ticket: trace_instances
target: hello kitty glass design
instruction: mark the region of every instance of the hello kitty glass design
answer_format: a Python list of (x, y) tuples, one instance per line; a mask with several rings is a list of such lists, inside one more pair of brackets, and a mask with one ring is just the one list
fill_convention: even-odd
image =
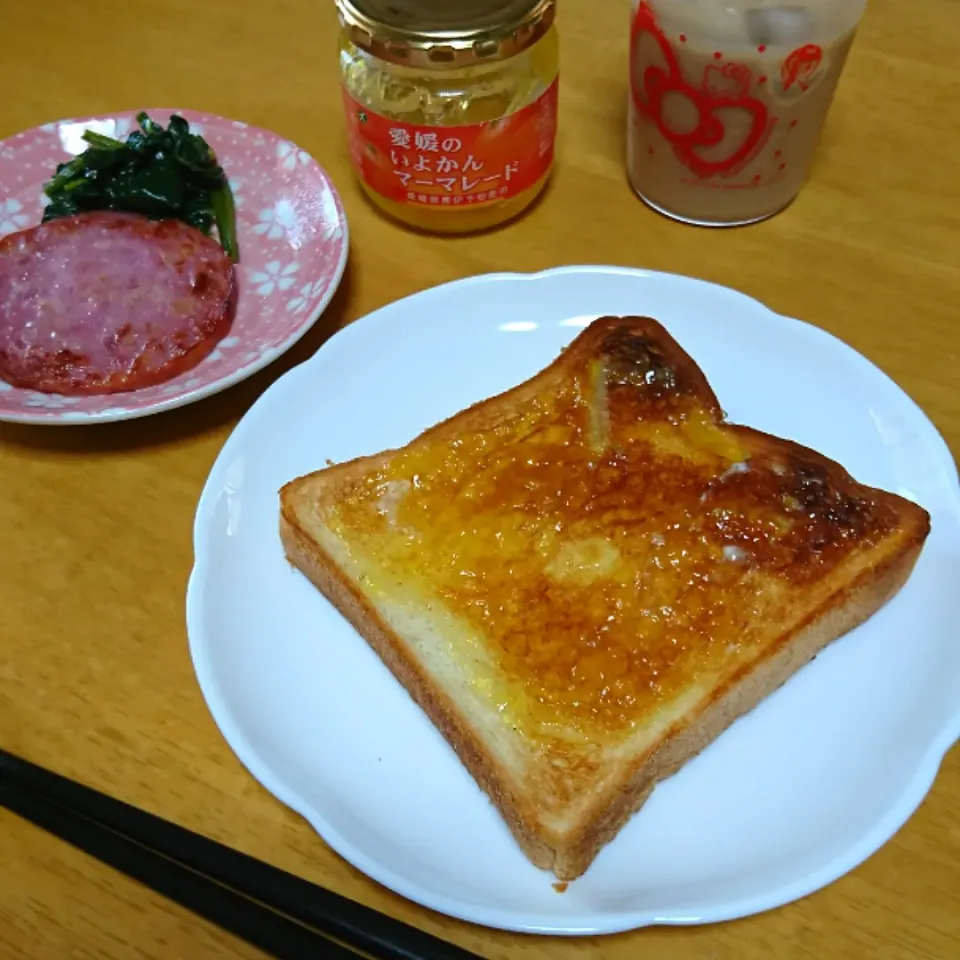
[(719, 226), (745, 224), (768, 218), (790, 204), (803, 186), (866, 0), (672, 0), (635, 0), (631, 26), (628, 167), (632, 187), (648, 205), (669, 216), (692, 224)]

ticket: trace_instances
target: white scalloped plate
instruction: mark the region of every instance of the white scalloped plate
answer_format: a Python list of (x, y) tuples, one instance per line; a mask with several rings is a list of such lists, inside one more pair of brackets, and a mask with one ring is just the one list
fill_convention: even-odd
[[(943, 755), (960, 733), (960, 593), (960, 487), (949, 451), (927, 418), (895, 384), (859, 354), (818, 328), (780, 316), (740, 293), (687, 278), (617, 268), (583, 267), (530, 275), (492, 274), (442, 286), (385, 307), (339, 333), (310, 360), (270, 387), (237, 427), (214, 466), (198, 508), (194, 535), (196, 562), (188, 590), (187, 617), (192, 656), (204, 695), (227, 741), (261, 784), (306, 818), (335, 850), (368, 875), (406, 897), (464, 920), (520, 931), (597, 935), (655, 923), (687, 924), (741, 917), (805, 896), (853, 868), (891, 837), (927, 793)], [(859, 479), (920, 501), (932, 514), (932, 532), (910, 582), (885, 609), (831, 647), (657, 790), (584, 876), (558, 895), (549, 876), (528, 864), (500, 818), (444, 741), (366, 645), (317, 591), (285, 562), (277, 533), (279, 486), (325, 464), (403, 444), (427, 426), (538, 372), (592, 317), (644, 312), (660, 319), (702, 366), (731, 418), (805, 443), (844, 463)]]
[[(238, 291), (236, 314), (229, 333), (200, 364), (167, 382), (135, 391), (102, 396), (68, 397), (15, 388), (0, 379), (0, 421), (54, 425), (95, 423), (137, 418), (177, 407), (205, 398), (253, 375), (294, 345), (319, 318), (335, 293), (345, 268), (349, 245), (346, 219), (341, 201), (329, 177), (309, 155), (276, 134), (240, 122), (187, 110), (149, 109), (147, 114), (166, 125), (172, 112), (180, 113), (213, 147), (230, 180), (235, 194), (240, 262), (236, 268)], [(59, 164), (87, 147), (81, 137), (86, 128), (121, 139), (136, 126), (135, 112), (45, 124), (0, 141), (0, 236), (37, 224), (42, 216), (42, 187)]]

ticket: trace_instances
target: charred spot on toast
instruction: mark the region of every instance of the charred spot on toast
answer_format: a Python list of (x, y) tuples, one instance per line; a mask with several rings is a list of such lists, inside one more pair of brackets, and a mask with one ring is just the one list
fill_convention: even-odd
[(821, 463), (793, 455), (751, 462), (748, 468), (725, 475), (722, 482), (710, 483), (702, 499), (707, 509), (702, 525), (705, 532), (726, 548), (743, 549), (752, 564), (798, 582), (820, 575), (840, 558), (850, 543), (866, 545), (889, 532), (896, 522), (896, 512), (873, 497), (843, 471), (831, 470)]
[(601, 343), (601, 351), (606, 364), (608, 384), (612, 386), (620, 385), (644, 388), (646, 392), (658, 397), (677, 391), (679, 384), (678, 372), (665, 356), (661, 346), (649, 336), (637, 333), (625, 326), (619, 326), (608, 332)]
[(892, 510), (882, 506), (864, 493), (866, 488), (858, 487), (848, 475), (832, 480), (827, 469), (819, 463), (794, 461), (787, 475), (786, 491), (783, 496), (789, 507), (802, 511), (806, 518), (807, 540), (810, 550), (817, 552), (844, 540), (867, 540), (890, 529), (896, 518)]
[(782, 479), (781, 500), (788, 512), (801, 514), (821, 528), (812, 540), (816, 544), (822, 544), (833, 534), (844, 537), (861, 536), (868, 534), (879, 518), (875, 503), (853, 491), (857, 487), (848, 475), (831, 479), (829, 472), (823, 465), (810, 461), (802, 461), (792, 458)]

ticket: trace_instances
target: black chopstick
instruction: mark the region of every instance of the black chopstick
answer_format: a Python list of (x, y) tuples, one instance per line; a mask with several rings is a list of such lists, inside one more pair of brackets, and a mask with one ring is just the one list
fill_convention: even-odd
[(0, 804), (231, 932), (283, 960), (322, 956), (334, 960), (356, 956), (339, 943), (380, 960), (479, 960), (476, 955), (277, 868), (0, 750)]
[(278, 914), (258, 905), (227, 888), (218, 886), (200, 874), (196, 874), (84, 818), (37, 795), (0, 786), (0, 802), (10, 810), (70, 843), (228, 931), (282, 960), (306, 960), (320, 955), (338, 960), (355, 960), (357, 954)]

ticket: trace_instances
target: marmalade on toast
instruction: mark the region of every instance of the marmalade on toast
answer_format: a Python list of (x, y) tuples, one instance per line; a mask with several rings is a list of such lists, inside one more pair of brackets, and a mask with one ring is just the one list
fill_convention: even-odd
[(598, 739), (619, 735), (650, 718), (658, 704), (738, 662), (789, 601), (827, 575), (852, 550), (878, 541), (897, 523), (894, 509), (808, 450), (724, 422), (696, 368), (671, 363), (654, 340), (616, 326), (606, 332), (597, 358), (544, 394), (512, 404), (512, 414), (479, 432), (423, 438), (359, 480), (328, 519), (333, 530), (370, 556), (392, 584), (407, 584), (440, 601), (484, 637), (493, 670), (477, 674), (498, 707), (520, 731), (545, 740)]

